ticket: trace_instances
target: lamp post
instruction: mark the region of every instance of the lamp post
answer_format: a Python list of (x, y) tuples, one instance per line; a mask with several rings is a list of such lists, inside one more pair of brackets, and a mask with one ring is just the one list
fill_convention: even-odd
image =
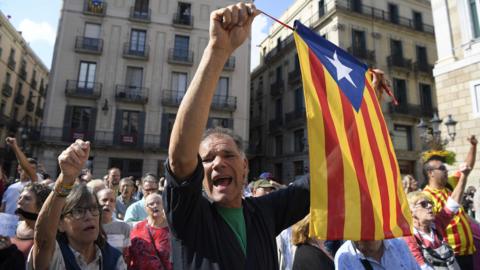
[(426, 123), (421, 117), (420, 122), (417, 126), (420, 132), (420, 137), (423, 143), (433, 150), (441, 150), (451, 141), (455, 141), (456, 131), (456, 126), (457, 122), (453, 119), (452, 115), (449, 114), (445, 123), (444, 124), (447, 128), (448, 138), (443, 139), (441, 135), (441, 125), (443, 120), (439, 118), (437, 114), (435, 113), (432, 119)]

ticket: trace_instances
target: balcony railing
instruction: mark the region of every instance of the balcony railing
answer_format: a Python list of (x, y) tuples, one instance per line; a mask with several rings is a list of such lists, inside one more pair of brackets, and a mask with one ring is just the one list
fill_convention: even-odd
[(214, 96), (212, 100), (211, 108), (214, 110), (228, 111), (232, 112), (236, 110), (237, 106), (237, 97), (231, 96), (218, 95), (214, 95)]
[(130, 15), (129, 19), (133, 21), (142, 22), (143, 22), (147, 23), (151, 21), (151, 9), (149, 8), (144, 10), (140, 9), (135, 9), (135, 7), (131, 7), (130, 10)]
[(25, 103), (25, 98), (23, 94), (19, 93), (18, 92), (15, 96), (15, 99), (14, 100), (17, 105), (23, 105), (24, 101)]
[(229, 71), (233, 71), (235, 68), (235, 62), (236, 60), (234, 56), (231, 56), (227, 61), (224, 66), (224, 70)]
[(336, 8), (344, 9), (348, 11), (364, 15), (370, 18), (382, 20), (388, 22), (410, 28), (410, 29), (427, 33), (434, 34), (434, 27), (431, 25), (425, 24), (422, 22), (417, 22), (412, 19), (407, 18), (389, 13), (387, 11), (370, 6), (361, 4), (353, 3), (353, 1), (347, 0), (336, 0), (335, 3)]
[(105, 16), (107, 7), (107, 4), (105, 0), (85, 0), (84, 3), (84, 11), (83, 9), (84, 14), (88, 15), (101, 16)]
[(41, 118), (43, 117), (44, 109), (39, 107), (37, 107), (37, 109), (35, 111), (36, 116), (40, 117)]
[(288, 128), (294, 128), (300, 126), (305, 125), (306, 121), (306, 113), (305, 109), (302, 110), (298, 109), (300, 110), (295, 110), (291, 112), (285, 114), (285, 123)]
[(301, 73), (300, 68), (297, 67), (292, 71), (288, 73), (288, 84), (290, 85), (294, 85), (300, 82), (301, 80)]
[(429, 62), (423, 61), (417, 61), (419, 62), (415, 62), (413, 66), (415, 71), (418, 72), (427, 73), (425, 74), (433, 75), (433, 66), (428, 63)]
[(12, 94), (13, 90), (11, 86), (6, 83), (4, 83), (2, 87), (2, 94), (6, 97), (10, 97)]
[(28, 112), (33, 112), (35, 107), (35, 105), (30, 99), (28, 100), (27, 101), (27, 105), (26, 107)]
[(406, 59), (402, 56), (391, 55), (387, 57), (387, 63), (389, 67), (393, 67), (409, 70), (413, 69), (412, 68), (412, 63), (411, 59)]
[(88, 53), (95, 54), (101, 54), (103, 49), (103, 39), (93, 38), (81, 36), (77, 36), (76, 38), (75, 45), (75, 50), (78, 52)]
[(16, 66), (16, 62), (13, 57), (9, 57), (8, 60), (7, 64), (8, 66), (11, 70), (15, 70)]
[(394, 104), (389, 104), (389, 110), (391, 114), (396, 115), (401, 115), (408, 116), (416, 118), (425, 117), (433, 117), (433, 115), (436, 111), (436, 110), (433, 106), (429, 105), (424, 105), (412, 104), (406, 103), (408, 104), (400, 104), (397, 106), (392, 105)]
[(129, 42), (125, 42), (127, 43), (124, 43), (123, 55), (125, 58), (129, 58), (143, 60), (148, 60), (149, 54), (149, 47), (148, 45), (144, 45), (144, 47), (142, 47), (138, 44), (133, 44)]
[(282, 130), (281, 129), (283, 125), (283, 118), (281, 117), (279, 117), (269, 121), (269, 128), (270, 132), (274, 132), (280, 130)]
[(30, 84), (31, 86), (31, 88), (36, 89), (37, 87), (37, 82), (33, 77)]
[(25, 67), (23, 66), (22, 66), (19, 71), (19, 74), (18, 74), (20, 78), (22, 78), (25, 82), (27, 77), (27, 72)]
[(365, 60), (369, 63), (374, 63), (375, 61), (375, 52), (373, 51), (368, 50), (365, 48), (350, 47), (346, 50), (355, 57), (361, 59), (361, 60)]
[(182, 91), (168, 90), (164, 90), (162, 94), (162, 105), (167, 106), (169, 106), (178, 107), (186, 92)]
[(189, 15), (180, 14), (175, 12), (172, 23), (176, 26), (191, 28), (193, 27), (193, 16)]
[(141, 87), (122, 85), (116, 85), (115, 96), (116, 100), (119, 101), (135, 103), (146, 104), (148, 101), (148, 93), (149, 89), (145, 87)]
[(193, 63), (193, 51), (182, 49), (174, 48), (170, 48), (169, 53), (168, 60), (170, 63), (177, 64), (192, 65)]
[(71, 80), (67, 80), (66, 85), (65, 94), (69, 97), (73, 97), (91, 99), (96, 99), (100, 98), (102, 90), (102, 85), (101, 83), (81, 81)]
[(285, 89), (284, 81), (282, 80), (278, 80), (271, 84), (270, 91), (271, 96), (277, 96), (283, 94), (283, 93)]

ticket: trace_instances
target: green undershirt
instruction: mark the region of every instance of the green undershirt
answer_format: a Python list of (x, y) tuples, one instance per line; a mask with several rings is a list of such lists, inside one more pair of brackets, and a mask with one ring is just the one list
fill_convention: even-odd
[(246, 237), (246, 228), (245, 221), (242, 208), (228, 208), (222, 207), (217, 205), (217, 209), (219, 213), (230, 227), (233, 231), (236, 237), (239, 242), (243, 252), (246, 256), (246, 244), (247, 246)]

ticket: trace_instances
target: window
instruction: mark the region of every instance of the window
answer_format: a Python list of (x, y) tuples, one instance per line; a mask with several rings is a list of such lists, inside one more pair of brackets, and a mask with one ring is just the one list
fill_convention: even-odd
[(186, 91), (187, 87), (187, 73), (175, 72), (173, 72), (172, 75), (171, 87), (172, 91), (172, 95), (176, 97), (180, 100), (182, 99)]
[(132, 29), (131, 33), (130, 42), (130, 53), (134, 54), (137, 53), (143, 54), (145, 52), (146, 38), (146, 31), (144, 30)]
[(474, 81), (470, 82), (470, 89), (472, 101), (472, 105), (473, 115), (478, 118), (479, 116), (480, 118), (480, 80), (476, 80), (478, 81)]
[(109, 168), (114, 167), (116, 167), (120, 169), (123, 175), (133, 176), (135, 178), (141, 178), (143, 173), (143, 160), (141, 159), (135, 159), (113, 158), (109, 158)]
[(295, 111), (299, 112), (305, 110), (305, 102), (302, 88), (296, 88), (294, 92)]
[(399, 22), (399, 13), (398, 6), (395, 4), (389, 3), (388, 6), (388, 8), (390, 16), (390, 21), (393, 23), (398, 24)]
[(71, 129), (72, 127), (73, 137), (75, 139), (83, 139), (84, 137), (85, 136), (78, 137), (80, 136), (75, 136), (75, 132), (85, 132), (89, 130), (90, 121), (93, 119), (91, 119), (92, 113), (92, 109), (88, 107), (73, 107), (72, 110)]
[(303, 152), (305, 148), (305, 142), (304, 144), (305, 139), (304, 135), (304, 131), (305, 130), (301, 129), (294, 132), (294, 152), (299, 153), (299, 152)]
[(365, 32), (363, 31), (356, 30), (352, 30), (352, 46), (354, 55), (360, 57), (365, 57), (366, 55), (366, 45)]
[(0, 105), (0, 112), (1, 116), (5, 115), (6, 107), (6, 101), (2, 101)]
[(424, 84), (420, 83), (419, 86), (421, 104), (422, 112), (423, 114), (432, 115), (433, 115), (433, 106), (432, 95), (431, 86), (427, 84)]
[(80, 61), (80, 67), (78, 79), (78, 88), (85, 91), (91, 91), (93, 90), (95, 81), (96, 63), (92, 62), (86, 62), (82, 61), (81, 63)]
[(191, 25), (191, 4), (189, 3), (185, 3), (179, 2), (178, 5), (177, 12), (178, 10), (178, 15), (179, 23), (185, 25)]
[(100, 27), (102, 27), (98, 24), (89, 23), (85, 23), (84, 36), (84, 37), (94, 39), (99, 39), (100, 35)]
[(276, 163), (274, 166), (274, 175), (278, 181), (282, 182), (283, 178), (283, 167), (282, 163)]
[(305, 171), (304, 164), (303, 160), (299, 160), (301, 161), (297, 161), (293, 162), (294, 168), (294, 175), (297, 176), (303, 175)]
[(351, 0), (351, 8), (353, 11), (361, 13), (362, 11), (362, 1), (360, 0)]
[(184, 61), (188, 61), (189, 59), (189, 36), (175, 35), (174, 54), (175, 59), (176, 59)]
[(17, 94), (21, 94), (23, 87), (23, 83), (19, 81), (17, 84)]
[(282, 81), (283, 79), (283, 71), (282, 66), (278, 66), (276, 69), (276, 82), (278, 83)]
[(321, 0), (317, 3), (319, 3), (319, 17), (322, 17), (325, 13), (325, 1), (323, 0)]
[(222, 96), (225, 97), (229, 95), (229, 78), (227, 77), (220, 77), (220, 78), (217, 85), (216, 91), (216, 95)]
[(277, 50), (280, 50), (282, 47), (282, 41), (280, 36), (278, 39), (277, 37)]
[(143, 68), (133, 67), (127, 67), (126, 80), (126, 85), (128, 89), (135, 91), (139, 91), (143, 84), (142, 82), (143, 80)]
[(402, 42), (399, 40), (397, 40), (391, 39), (391, 43), (390, 41), (391, 47), (391, 55), (395, 58), (403, 58), (403, 53)]
[(275, 155), (282, 155), (283, 153), (283, 137), (282, 135), (278, 135), (276, 136), (275, 137)]
[(149, 0), (135, 0), (134, 7), (134, 16), (137, 17), (143, 17), (148, 16), (149, 2)]
[(9, 58), (9, 60), (14, 60), (15, 56), (15, 49), (13, 48), (11, 48)]
[(416, 52), (417, 62), (422, 63), (426, 63), (428, 62), (427, 57), (427, 52), (425, 47), (423, 46), (416, 46)]
[(395, 95), (399, 104), (399, 107), (404, 108), (408, 107), (407, 106), (407, 96), (406, 81), (402, 79), (393, 78), (393, 83)]
[(139, 112), (133, 111), (123, 111), (122, 122), (122, 134), (126, 135), (130, 135), (137, 134), (139, 125)]
[(10, 85), (11, 79), (11, 74), (8, 72), (6, 72), (5, 83), (8, 85)]
[(233, 124), (232, 119), (226, 118), (225, 118), (212, 117), (208, 119), (208, 123), (207, 124), (208, 128), (222, 127), (225, 128), (233, 128)]
[(423, 31), (423, 24), (422, 13), (414, 11), (413, 12), (413, 23), (414, 29), (421, 31)]
[(283, 113), (283, 111), (282, 98), (280, 98), (275, 101), (275, 119), (282, 119)]
[(474, 38), (476, 38), (480, 37), (480, 27), (479, 22), (477, 2), (479, 0), (468, 0), (469, 2), (470, 16), (472, 28), (472, 30)]
[(402, 150), (406, 150), (410, 151), (413, 150), (412, 134), (411, 130), (413, 129), (409, 126), (401, 125), (394, 125), (394, 131), (393, 142), (396, 149)]

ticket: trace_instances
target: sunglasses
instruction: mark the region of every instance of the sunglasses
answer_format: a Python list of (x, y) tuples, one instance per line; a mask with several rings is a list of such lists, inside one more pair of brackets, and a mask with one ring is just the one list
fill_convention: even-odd
[(447, 171), (447, 169), (445, 165), (442, 165), (436, 168), (431, 168), (432, 172), (434, 170)]
[(433, 207), (433, 203), (432, 202), (427, 200), (424, 200), (417, 203), (417, 207), (418, 205), (421, 206), (421, 207), (426, 209), (429, 206)]

